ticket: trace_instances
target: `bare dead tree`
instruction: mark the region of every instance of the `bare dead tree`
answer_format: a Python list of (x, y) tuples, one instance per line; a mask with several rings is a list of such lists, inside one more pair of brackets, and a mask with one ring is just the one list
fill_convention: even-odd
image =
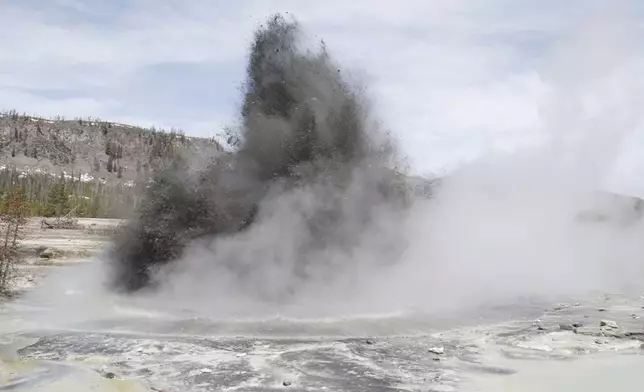
[(24, 228), (27, 222), (27, 206), (23, 189), (15, 188), (9, 194), (2, 207), (2, 213), (0, 216), (0, 295), (8, 296), (11, 292), (11, 284), (17, 275), (17, 266), (21, 260), (19, 249), (20, 241), (23, 237), (24, 233)]

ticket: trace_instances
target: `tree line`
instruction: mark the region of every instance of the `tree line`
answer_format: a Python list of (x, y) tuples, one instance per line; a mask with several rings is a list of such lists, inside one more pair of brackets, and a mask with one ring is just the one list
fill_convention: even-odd
[(48, 173), (28, 173), (20, 172), (15, 169), (0, 170), (0, 216), (11, 209), (11, 196), (17, 188), (24, 194), (26, 212), (27, 216), (42, 216), (49, 217), (66, 215), (73, 209), (73, 214), (79, 217), (96, 218), (126, 218), (136, 207), (140, 201), (141, 185), (130, 183), (117, 182), (109, 183), (96, 179), (88, 181), (79, 174), (53, 176)]

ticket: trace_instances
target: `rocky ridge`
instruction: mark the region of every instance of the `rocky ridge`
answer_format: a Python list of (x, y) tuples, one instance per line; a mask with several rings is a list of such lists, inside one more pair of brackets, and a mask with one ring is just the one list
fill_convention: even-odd
[(24, 115), (13, 112), (0, 113), (0, 169), (15, 169), (24, 175), (47, 172), (52, 174), (77, 177), (88, 182), (95, 180), (106, 182), (119, 180), (123, 182), (133, 181), (170, 162), (179, 157), (192, 158), (207, 156), (223, 151), (221, 145), (213, 139), (187, 136), (180, 130), (162, 131), (153, 128), (149, 129), (94, 119), (49, 119)]

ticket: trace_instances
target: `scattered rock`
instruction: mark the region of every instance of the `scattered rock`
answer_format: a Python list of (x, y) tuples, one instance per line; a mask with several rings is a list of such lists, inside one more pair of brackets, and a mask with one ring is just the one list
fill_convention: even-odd
[(608, 311), (604, 308), (599, 308), (598, 311), (601, 312), (605, 312)]
[(433, 347), (428, 350), (428, 351), (434, 354), (441, 355), (445, 352), (443, 347)]
[(559, 324), (561, 330), (565, 330), (575, 332), (575, 333), (577, 332), (576, 327), (570, 324)]
[(365, 342), (366, 344), (371, 345), (375, 344), (375, 341), (370, 339), (367, 339)]
[(596, 339), (594, 342), (599, 345), (601, 345), (605, 343), (605, 342), (599, 339)]
[(606, 327), (610, 328), (617, 329), (619, 328), (616, 322), (611, 320), (601, 320), (600, 323), (600, 327)]
[(287, 381), (285, 381), (281, 384), (285, 387), (287, 387), (291, 385), (291, 382)]
[(38, 256), (41, 258), (48, 259), (54, 258), (56, 256), (56, 252), (54, 249), (50, 248), (46, 248), (41, 251), (40, 252)]
[(626, 338), (631, 338), (640, 341), (644, 341), (644, 332), (634, 331), (630, 332), (626, 332), (622, 334), (621, 335)]
[(580, 328), (584, 325), (582, 323), (578, 322), (570, 324), (575, 328)]
[(104, 375), (105, 378), (110, 379), (114, 379), (116, 377), (114, 373), (110, 372), (106, 372)]
[(634, 319), (639, 319), (640, 317), (635, 314), (631, 314), (631, 317)]
[(434, 356), (433, 361), (440, 361), (440, 358), (436, 357), (435, 358)]

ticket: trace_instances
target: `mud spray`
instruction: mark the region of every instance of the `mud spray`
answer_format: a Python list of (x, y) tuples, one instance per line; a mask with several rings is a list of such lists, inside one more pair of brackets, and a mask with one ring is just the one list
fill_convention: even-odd
[[(396, 186), (395, 181), (399, 176), (391, 166), (394, 150), (370, 120), (362, 92), (349, 84), (324, 48), (318, 53), (305, 52), (298, 47), (299, 29), (297, 24), (276, 17), (257, 31), (251, 50), (238, 135), (230, 135), (241, 141), (238, 150), (227, 156), (214, 159), (205, 169), (194, 172), (173, 169), (155, 177), (140, 214), (116, 241), (116, 249), (110, 256), (116, 269), (112, 287), (132, 292), (153, 284), (152, 277), (163, 265), (182, 265), (199, 258), (217, 276), (225, 276), (243, 291), (271, 300), (281, 300), (313, 282), (334, 278), (356, 263), (349, 254), (363, 242), (368, 230), (377, 223), (379, 208), (391, 212), (394, 219), (404, 204), (403, 182)], [(369, 263), (384, 263), (395, 255), (383, 253), (396, 243), (388, 244), (388, 235), (382, 248)]]
[[(166, 309), (190, 309), (203, 317), (264, 316), (315, 317), (408, 311), (431, 312), (513, 301), (520, 297), (550, 298), (599, 291), (640, 290), (644, 271), (644, 222), (640, 219), (637, 200), (607, 193), (621, 147), (642, 124), (642, 82), (636, 71), (643, 62), (633, 54), (634, 31), (616, 9), (598, 14), (557, 46), (537, 74), (543, 89), (540, 118), (545, 143), (515, 152), (484, 157), (447, 175), (430, 200), (413, 194), (407, 185), (394, 141), (370, 112), (365, 89), (344, 73), (324, 46), (308, 51), (297, 24), (277, 16), (257, 30), (250, 52), (245, 89), (234, 150), (199, 166), (191, 165), (157, 174), (138, 217), (130, 222), (103, 261), (76, 271), (73, 280), (86, 292), (84, 306), (73, 306), (76, 313), (103, 307), (86, 298), (105, 298), (108, 290)], [(69, 274), (39, 291), (49, 297), (71, 281)]]

